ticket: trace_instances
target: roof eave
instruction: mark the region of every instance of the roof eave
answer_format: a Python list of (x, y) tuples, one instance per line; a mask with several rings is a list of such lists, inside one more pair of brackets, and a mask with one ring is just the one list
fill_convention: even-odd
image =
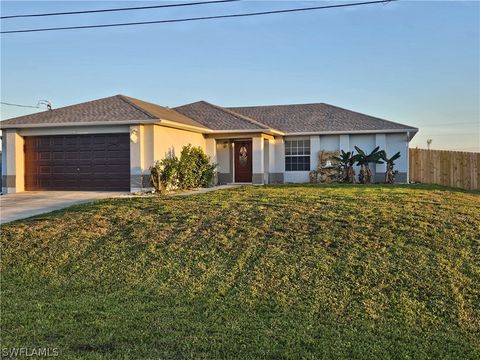
[(406, 128), (402, 129), (388, 129), (366, 130), (355, 130), (333, 131), (321, 131), (299, 132), (285, 132), (284, 135), (287, 136), (291, 136), (314, 135), (326, 135), (359, 134), (364, 134), (387, 133), (413, 133), (413, 135), (420, 130), (417, 128)]
[(149, 124), (159, 123), (161, 121), (158, 119), (151, 119), (145, 120), (136, 120), (114, 121), (103, 121), (81, 122), (76, 122), (54, 123), (45, 123), (11, 124), (3, 124), (0, 121), (0, 129), (6, 129), (29, 128), (40, 128), (63, 127), (90, 126), (98, 126), (121, 125)]
[(286, 135), (282, 132), (274, 129), (270, 129), (264, 128), (265, 129), (260, 128), (258, 129), (238, 129), (218, 130), (212, 130), (211, 134), (215, 134), (236, 133), (264, 133), (272, 135)]
[(159, 125), (163, 125), (169, 127), (185, 130), (201, 133), (212, 133), (214, 130), (204, 127), (199, 127), (192, 125), (184, 124), (177, 122), (165, 119), (160, 119), (159, 121)]

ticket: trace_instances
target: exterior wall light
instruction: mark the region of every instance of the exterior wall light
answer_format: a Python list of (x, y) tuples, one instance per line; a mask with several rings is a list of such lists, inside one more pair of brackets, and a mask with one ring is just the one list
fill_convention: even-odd
[(133, 143), (137, 143), (138, 139), (138, 129), (136, 128), (132, 128), (130, 132), (130, 139)]

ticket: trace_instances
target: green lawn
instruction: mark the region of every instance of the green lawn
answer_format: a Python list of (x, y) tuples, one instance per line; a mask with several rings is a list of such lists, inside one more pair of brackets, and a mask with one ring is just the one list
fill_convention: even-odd
[(480, 194), (436, 187), (378, 186), (273, 186), (269, 187), (243, 187), (187, 197), (155, 197), (105, 200), (2, 226), (1, 247), (1, 347), (56, 347), (63, 358), (203, 358), (207, 359), (300, 358), (412, 358), (480, 358)]

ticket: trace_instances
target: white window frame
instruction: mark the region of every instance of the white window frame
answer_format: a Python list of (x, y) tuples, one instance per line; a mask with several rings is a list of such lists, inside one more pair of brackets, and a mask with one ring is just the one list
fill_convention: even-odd
[[(306, 171), (310, 171), (311, 147), (311, 142), (310, 138), (290, 138), (285, 140), (285, 172)], [(303, 169), (305, 168), (298, 169), (299, 165), (308, 165), (308, 169)], [(287, 164), (289, 159), (295, 159), (297, 160), (295, 164), (290, 160), (290, 164)], [(298, 161), (300, 157), (303, 160), (299, 163)], [(297, 169), (291, 169), (294, 165)], [(288, 169), (288, 165), (290, 165), (290, 169)]]

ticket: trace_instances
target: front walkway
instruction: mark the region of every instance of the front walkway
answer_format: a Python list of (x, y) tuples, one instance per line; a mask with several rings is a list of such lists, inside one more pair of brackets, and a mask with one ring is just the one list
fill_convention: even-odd
[(93, 201), (110, 197), (124, 196), (128, 194), (119, 192), (63, 191), (29, 191), (20, 193), (0, 195), (0, 223), (5, 223), (57, 210), (68, 207), (72, 205)]

